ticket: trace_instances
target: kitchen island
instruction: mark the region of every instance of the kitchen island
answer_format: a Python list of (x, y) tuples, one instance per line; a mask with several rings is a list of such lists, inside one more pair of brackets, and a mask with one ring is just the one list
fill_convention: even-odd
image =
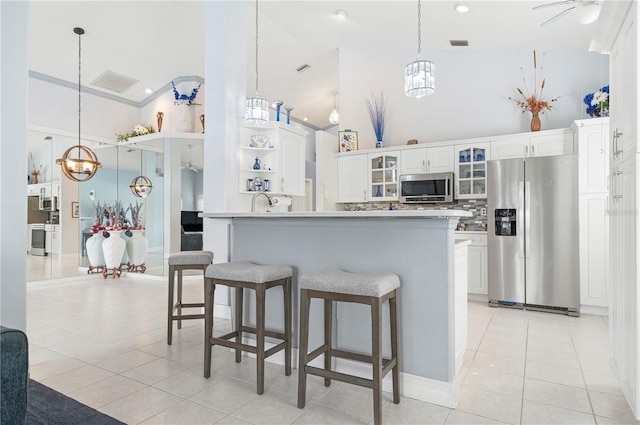
[[(298, 323), (298, 298), (297, 279), (301, 274), (335, 268), (353, 272), (394, 272), (400, 277), (401, 285), (399, 300), (401, 393), (407, 396), (454, 408), (458, 400), (458, 392), (454, 380), (462, 364), (462, 357), (466, 348), (466, 267), (463, 280), (455, 277), (456, 245), (454, 233), (459, 217), (471, 216), (469, 212), (452, 210), (412, 210), (406, 211), (312, 212), (292, 213), (203, 213), (202, 217), (214, 220), (217, 229), (228, 227), (229, 260), (234, 261), (248, 261), (267, 264), (287, 264), (293, 266), (294, 311), (293, 316), (294, 347), (297, 347)], [(335, 343), (337, 347), (366, 353), (371, 347), (370, 312), (366, 306), (338, 303), (334, 324)], [(267, 293), (267, 326), (281, 328), (282, 292), (272, 290)], [(311, 312), (310, 348), (322, 344), (322, 305), (312, 303)], [(383, 334), (385, 339), (384, 354), (389, 356), (388, 306), (385, 305)], [(335, 368), (354, 372), (355, 364), (339, 360)], [(251, 296), (245, 311), (250, 312), (249, 321), (254, 321), (254, 300)]]

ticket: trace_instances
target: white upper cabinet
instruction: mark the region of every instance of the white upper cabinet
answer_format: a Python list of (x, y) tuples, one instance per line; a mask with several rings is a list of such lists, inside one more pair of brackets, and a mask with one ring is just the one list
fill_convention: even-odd
[(433, 147), (409, 149), (401, 151), (401, 174), (441, 173), (442, 172), (453, 172), (455, 167), (454, 154), (454, 146), (440, 146), (438, 147)]
[(487, 197), (486, 188), (486, 161), (490, 159), (491, 143), (486, 142), (458, 145), (455, 146), (456, 164), (456, 169), (454, 173), (455, 183), (455, 199), (478, 199)]
[(359, 154), (349, 153), (349, 154), (337, 157), (337, 202), (367, 202), (368, 171), (368, 154)]
[(573, 135), (571, 131), (567, 129), (561, 129), (559, 130), (551, 130), (532, 133), (526, 133), (518, 134), (502, 138), (491, 142), (491, 149), (492, 159), (496, 160), (500, 159), (521, 158), (537, 156), (548, 156), (568, 154), (573, 154)]
[(398, 195), (399, 180), (398, 169), (398, 152), (394, 151), (392, 152), (386, 152), (378, 154), (374, 153), (368, 154), (369, 174), (369, 201), (398, 201)]
[(278, 122), (270, 122), (260, 126), (241, 123), (239, 135), (239, 191), (245, 193), (250, 193), (256, 191), (267, 191), (276, 194), (283, 194), (295, 196), (304, 196), (305, 164), (305, 132)]

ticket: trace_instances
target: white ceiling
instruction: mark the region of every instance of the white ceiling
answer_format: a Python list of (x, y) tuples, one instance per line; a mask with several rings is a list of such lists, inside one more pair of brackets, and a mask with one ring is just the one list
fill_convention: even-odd
[[(77, 84), (77, 36), (73, 32), (73, 27), (82, 26), (86, 32), (82, 39), (83, 84), (111, 94), (116, 94), (89, 84), (107, 69), (140, 80), (120, 96), (139, 103), (146, 99), (145, 88), (159, 89), (180, 76), (204, 76), (204, 1), (31, 1), (30, 6), (29, 43), (29, 70)], [(354, 47), (407, 49), (407, 64), (415, 59), (417, 46), (417, 2), (401, 0), (385, 1), (352, 0), (348, 1), (278, 1), (262, 0), (260, 4), (260, 95), (271, 101), (279, 99), (294, 107), (292, 115), (299, 119), (306, 116), (315, 127), (329, 127), (328, 116), (333, 106), (332, 92), (338, 89), (338, 47)], [(430, 49), (466, 49), (448, 45), (451, 39), (469, 39), (469, 49), (577, 50), (587, 51), (595, 25), (580, 25), (574, 13), (541, 28), (539, 24), (568, 7), (561, 5), (533, 11), (531, 7), (552, 2), (519, 0), (505, 1), (464, 0), (472, 9), (466, 14), (458, 14), (452, 6), (463, 1), (422, 0), (422, 56), (428, 58)], [(253, 26), (254, 2), (247, 3), (251, 33), (248, 37), (248, 93), (252, 93), (254, 85), (254, 35)], [(346, 19), (336, 18), (335, 9), (344, 9), (348, 14)], [(309, 70), (298, 74), (295, 69), (305, 63), (312, 66)]]

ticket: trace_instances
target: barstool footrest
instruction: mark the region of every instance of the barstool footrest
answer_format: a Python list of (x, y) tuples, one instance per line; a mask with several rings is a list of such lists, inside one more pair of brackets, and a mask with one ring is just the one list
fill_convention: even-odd
[(286, 348), (287, 343), (288, 342), (284, 341), (279, 344), (265, 351), (265, 358), (266, 358)]
[[(285, 340), (285, 335), (284, 333), (265, 329), (264, 334), (269, 337)], [(257, 329), (254, 327), (244, 326), (241, 327), (242, 332), (247, 333), (257, 334)]]
[(173, 307), (174, 309), (181, 308), (204, 308), (204, 303), (187, 303), (179, 304), (181, 303), (176, 303)]
[(338, 372), (319, 368), (307, 365), (305, 368), (305, 372), (308, 374), (314, 375), (330, 379), (357, 385), (371, 389), (373, 388), (373, 380)]
[(327, 348), (326, 344), (325, 344), (312, 351), (311, 353), (307, 354), (307, 363), (309, 363), (320, 355), (326, 352), (326, 348)]
[(206, 316), (203, 314), (194, 314), (190, 315), (183, 315), (177, 316), (173, 315), (172, 318), (172, 320), (176, 321), (181, 320), (200, 319), (202, 319)]

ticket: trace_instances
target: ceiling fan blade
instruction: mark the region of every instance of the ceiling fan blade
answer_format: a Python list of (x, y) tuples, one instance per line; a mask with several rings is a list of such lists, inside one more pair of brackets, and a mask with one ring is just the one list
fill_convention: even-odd
[(539, 5), (532, 8), (534, 10), (557, 6), (560, 5), (565, 5), (572, 4), (578, 2), (578, 0), (563, 0), (565, 1), (561, 1)]
[(544, 26), (554, 22), (572, 11), (577, 7), (574, 6), (570, 8), (563, 11), (549, 19), (540, 24), (540, 26)]

